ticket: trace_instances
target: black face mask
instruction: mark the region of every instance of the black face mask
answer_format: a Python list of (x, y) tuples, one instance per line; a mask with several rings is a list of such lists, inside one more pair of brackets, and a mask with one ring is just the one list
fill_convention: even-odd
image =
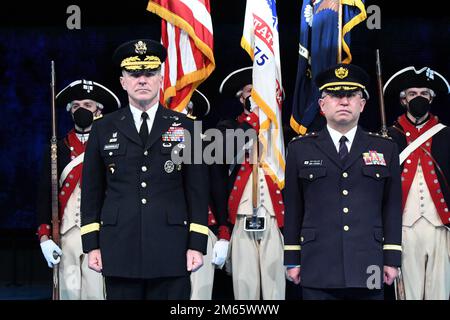
[(76, 125), (81, 128), (84, 129), (88, 128), (93, 123), (93, 119), (94, 117), (92, 112), (84, 108), (80, 107), (73, 114), (73, 118)]
[(245, 100), (244, 105), (245, 109), (250, 112), (251, 112), (251, 107), (250, 94)]
[(415, 118), (418, 119), (424, 116), (430, 109), (430, 104), (429, 100), (421, 96), (419, 96), (409, 101), (408, 110), (411, 115)]

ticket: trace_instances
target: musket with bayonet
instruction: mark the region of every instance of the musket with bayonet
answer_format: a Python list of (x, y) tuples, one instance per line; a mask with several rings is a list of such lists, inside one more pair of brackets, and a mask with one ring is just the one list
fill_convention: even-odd
[(379, 49), (377, 49), (376, 52), (376, 67), (377, 83), (379, 98), (379, 102), (381, 121), (381, 135), (387, 138), (388, 134), (386, 123), (385, 107), (384, 103), (383, 86), (381, 68), (381, 64), (380, 60)]
[[(377, 83), (379, 98), (380, 107), (381, 125), (381, 135), (387, 138), (388, 134), (386, 123), (385, 108), (384, 101), (383, 86), (381, 68), (381, 64), (379, 52), (379, 48), (376, 51), (376, 67)], [(405, 294), (403, 276), (400, 268), (397, 270), (399, 271), (398, 275), (394, 281), (395, 294), (396, 300), (406, 300)]]
[[(55, 68), (54, 61), (51, 61), (51, 109), (52, 131), (50, 145), (51, 173), (51, 201), (52, 223), (52, 238), (56, 245), (60, 247), (60, 229), (58, 196), (58, 179), (57, 156), (57, 137), (56, 133), (57, 129), (56, 120), (55, 85)], [(52, 299), (55, 300), (59, 300), (59, 263), (53, 265), (53, 276)], [(54, 258), (57, 259), (58, 255), (55, 251), (53, 254)]]

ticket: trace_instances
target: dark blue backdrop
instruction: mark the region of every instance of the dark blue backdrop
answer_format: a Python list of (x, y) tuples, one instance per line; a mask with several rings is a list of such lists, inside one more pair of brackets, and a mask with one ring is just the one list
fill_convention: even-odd
[[(31, 233), (35, 226), (35, 199), (38, 174), (43, 147), (49, 140), (50, 128), (50, 59), (55, 60), (57, 76), (57, 91), (75, 79), (86, 77), (101, 82), (117, 93), (124, 103), (126, 97), (119, 85), (118, 72), (111, 67), (111, 55), (115, 47), (123, 41), (141, 37), (160, 38), (160, 23), (158, 18), (145, 10), (147, 1), (140, 1), (116, 2), (60, 1), (56, 3), (48, 1), (14, 4), (12, 8), (0, 12), (0, 134), (0, 229), (29, 229)], [(385, 2), (381, 6), (381, 30), (368, 30), (363, 26), (359, 26), (352, 35), (353, 62), (367, 69), (374, 81), (371, 87), (372, 98), (361, 119), (361, 124), (368, 129), (377, 130), (380, 126), (377, 103), (374, 54), (376, 47), (381, 49), (384, 80), (400, 68), (413, 64), (419, 66), (428, 65), (450, 78), (449, 24), (445, 13), (434, 7), (416, 9), (411, 4), (402, 9), (393, 9)], [(200, 88), (212, 100), (213, 112), (206, 120), (206, 126), (213, 126), (219, 118), (232, 112), (229, 101), (222, 101), (218, 95), (218, 87), (223, 77), (235, 68), (251, 64), (250, 60), (239, 46), (245, 4), (243, 0), (237, 1), (211, 0), (215, 39), (216, 70)], [(286, 124), (290, 114), (290, 103), (294, 89), (298, 47), (300, 1), (288, 0), (278, 0), (278, 8), (283, 82), (286, 94), (284, 117)], [(81, 9), (82, 30), (72, 31), (66, 28), (66, 9), (69, 4), (78, 4)], [(435, 111), (446, 123), (450, 124), (448, 109), (449, 98), (445, 97), (436, 101)], [(388, 123), (392, 122), (402, 111), (395, 100), (386, 100)], [(70, 128), (70, 118), (64, 110), (59, 110), (59, 137)]]

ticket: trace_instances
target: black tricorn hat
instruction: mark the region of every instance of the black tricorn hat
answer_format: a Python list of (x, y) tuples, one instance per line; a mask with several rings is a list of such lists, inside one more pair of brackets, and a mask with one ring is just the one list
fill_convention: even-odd
[(189, 113), (197, 118), (201, 119), (207, 115), (210, 111), (210, 105), (209, 101), (205, 95), (201, 92), (199, 90), (195, 89), (191, 97), (190, 101), (186, 107), (188, 112)]
[(72, 82), (58, 93), (55, 98), (57, 106), (65, 107), (69, 111), (71, 106), (70, 103), (75, 100), (83, 100), (87, 99), (92, 100), (102, 105), (104, 109), (102, 113), (107, 113), (121, 107), (118, 97), (110, 90), (104, 86), (96, 82), (90, 80), (81, 79)]
[(359, 90), (363, 91), (364, 95), (368, 100), (369, 96), (367, 89), (369, 82), (369, 76), (363, 69), (355, 65), (349, 64), (336, 64), (318, 74), (315, 79), (315, 83), (319, 90), (319, 91), (342, 92), (349, 92)]
[(225, 77), (221, 84), (219, 88), (219, 93), (223, 94), (229, 97), (235, 97), (237, 93), (244, 87), (249, 84), (252, 84), (252, 66), (249, 66), (235, 70)]
[(424, 67), (418, 70), (412, 65), (397, 72), (392, 76), (389, 79), (385, 84), (383, 90), (384, 94), (397, 94), (409, 88), (428, 88), (433, 90), (437, 94), (439, 93), (450, 94), (450, 87), (448, 82), (442, 75), (428, 67)]
[(152, 71), (153, 70), (157, 70), (165, 60), (167, 55), (167, 51), (164, 46), (160, 43), (150, 39), (138, 39), (123, 43), (116, 49), (113, 55), (113, 63), (122, 69), (130, 72), (134, 72), (146, 70)]

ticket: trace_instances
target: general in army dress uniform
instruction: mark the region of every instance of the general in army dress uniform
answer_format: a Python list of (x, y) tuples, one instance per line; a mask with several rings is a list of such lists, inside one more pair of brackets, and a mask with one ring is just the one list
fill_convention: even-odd
[(322, 93), (318, 103), (327, 120), (327, 125), (322, 131), (296, 138), (289, 144), (286, 173), (285, 206), (285, 264), (288, 268), (288, 276), (296, 283), (302, 282), (304, 299), (383, 299), (382, 281), (392, 284), (401, 261), (401, 188), (397, 146), (391, 139), (365, 132), (357, 124), (367, 98), (368, 75), (359, 66), (339, 64), (318, 75), (316, 83)]
[(94, 125), (86, 152), (85, 167), (83, 172), (82, 217), (82, 230), (83, 250), (89, 253), (90, 267), (102, 272), (106, 279), (107, 299), (190, 299), (190, 272), (201, 268), (203, 255), (206, 251), (208, 230), (207, 223), (208, 199), (207, 168), (202, 164), (178, 163), (174, 156), (184, 152), (192, 152), (188, 138), (189, 132), (193, 142), (193, 121), (184, 115), (165, 108), (159, 104), (159, 91), (162, 83), (161, 66), (166, 56), (166, 49), (155, 41), (143, 39), (124, 43), (115, 51), (114, 60), (122, 69), (121, 84), (128, 94), (129, 106), (109, 115)]

